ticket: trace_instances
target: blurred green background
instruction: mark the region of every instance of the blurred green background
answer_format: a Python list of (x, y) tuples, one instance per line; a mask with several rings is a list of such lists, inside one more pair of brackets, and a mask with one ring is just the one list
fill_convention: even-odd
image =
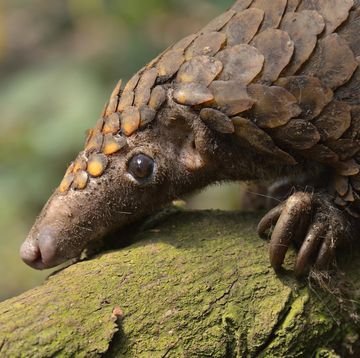
[[(18, 257), (18, 250), (33, 222), (46, 200), (59, 183), (68, 164), (82, 148), (86, 129), (94, 124), (118, 79), (126, 80), (137, 70), (170, 44), (199, 29), (209, 20), (230, 6), (233, 0), (79, 0), (1, 0), (0, 5), (0, 214), (0, 301), (39, 284), (49, 272), (38, 272), (27, 267)], [(188, 200), (192, 207), (215, 207), (232, 208), (238, 204), (238, 196), (233, 193), (239, 191), (238, 184), (215, 190)]]

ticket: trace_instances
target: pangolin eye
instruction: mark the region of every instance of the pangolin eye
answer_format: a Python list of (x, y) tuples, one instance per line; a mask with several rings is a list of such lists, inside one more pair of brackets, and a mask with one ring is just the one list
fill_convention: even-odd
[(151, 176), (153, 172), (154, 168), (154, 160), (148, 156), (147, 156), (143, 154), (137, 154), (131, 158), (128, 164), (128, 170), (130, 174), (132, 174), (133, 177), (137, 179), (145, 179)]

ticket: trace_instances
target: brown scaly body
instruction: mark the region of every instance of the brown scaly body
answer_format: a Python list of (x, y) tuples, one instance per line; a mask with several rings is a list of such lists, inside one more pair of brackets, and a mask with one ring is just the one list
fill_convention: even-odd
[(297, 273), (302, 274), (313, 264), (323, 268), (332, 260), (336, 247), (354, 234), (360, 212), (360, 5), (358, 0), (238, 0), (231, 9), (212, 21), (199, 32), (187, 37), (168, 49), (140, 71), (122, 88), (119, 82), (94, 129), (89, 132), (85, 149), (70, 166), (59, 188), (50, 199), (22, 247), (22, 258), (35, 268), (51, 267), (78, 255), (92, 241), (150, 213), (171, 200), (215, 181), (306, 177), (308, 183), (315, 183), (319, 176), (326, 176), (317, 192), (298, 191), (267, 214), (259, 225), (259, 233), (264, 234), (275, 223), (271, 238), (270, 257), (275, 270), (280, 267), (291, 241), (299, 244), (300, 250), (295, 268)]

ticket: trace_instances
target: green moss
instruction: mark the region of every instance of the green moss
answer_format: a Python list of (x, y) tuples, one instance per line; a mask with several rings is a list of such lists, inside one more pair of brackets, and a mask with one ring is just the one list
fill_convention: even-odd
[(317, 350), (315, 354), (315, 358), (340, 358), (341, 356), (337, 354), (336, 354), (334, 350), (330, 350), (325, 348), (321, 348)]
[(305, 309), (305, 307), (309, 300), (309, 295), (307, 291), (303, 290), (298, 297), (296, 297), (294, 301), (291, 304), (290, 310), (287, 314), (285, 319), (282, 325), (282, 329), (285, 330), (291, 330), (295, 328), (298, 323), (299, 320), (303, 317)]

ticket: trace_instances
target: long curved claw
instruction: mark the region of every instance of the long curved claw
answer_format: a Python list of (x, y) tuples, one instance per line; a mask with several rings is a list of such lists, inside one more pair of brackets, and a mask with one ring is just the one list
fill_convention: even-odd
[(266, 215), (262, 218), (257, 227), (257, 231), (258, 235), (262, 238), (267, 238), (266, 234), (270, 229), (273, 225), (275, 225), (279, 218), (282, 212), (285, 205), (285, 202), (284, 202), (270, 210)]
[(319, 270), (323, 270), (329, 267), (330, 263), (334, 260), (335, 256), (335, 247), (332, 242), (332, 233), (328, 232), (327, 236), (323, 242), (321, 246), (317, 257), (315, 263), (314, 267)]
[[(302, 245), (298, 253), (294, 269), (296, 277), (300, 277), (304, 275), (309, 271), (310, 267), (316, 259), (315, 255), (319, 248), (323, 240), (323, 237), (326, 227), (320, 223), (315, 225), (310, 228)], [(315, 222), (317, 221), (315, 216)]]
[(310, 194), (301, 192), (296, 193), (287, 200), (282, 212), (276, 224), (271, 237), (270, 246), (270, 261), (272, 266), (275, 270), (279, 270), (284, 260), (287, 251), (290, 244), (294, 239), (305, 235), (307, 227), (307, 223), (310, 219), (311, 205), (311, 199)]

